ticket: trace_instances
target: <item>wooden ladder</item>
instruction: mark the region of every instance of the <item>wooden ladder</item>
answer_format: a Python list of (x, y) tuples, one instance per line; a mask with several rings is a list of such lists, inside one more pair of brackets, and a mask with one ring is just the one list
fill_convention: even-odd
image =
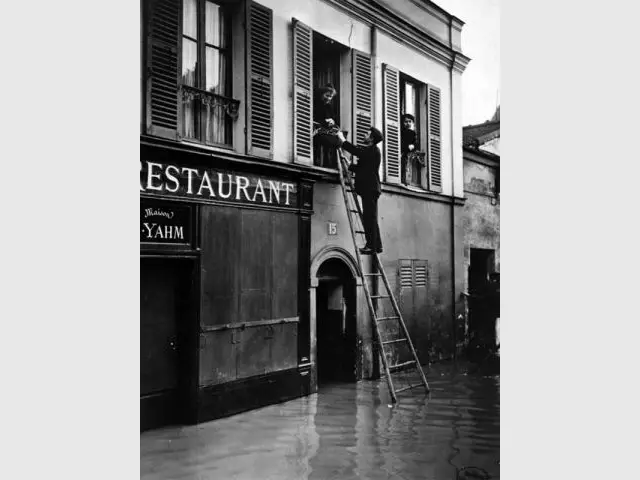
[[(365, 273), (360, 248), (364, 245), (359, 245), (358, 238), (364, 239), (364, 233), (362, 212), (354, 186), (353, 178), (348, 169), (348, 163), (342, 149), (338, 149), (340, 181), (344, 198), (351, 233), (355, 248), (356, 256), (369, 309), (373, 321), (376, 340), (380, 348), (380, 357), (382, 361), (389, 390), (393, 403), (397, 403), (397, 393), (423, 385), (427, 394), (430, 390), (428, 383), (395, 298), (392, 292), (389, 282), (377, 253), (371, 253), (374, 273)], [(414, 384), (408, 381), (408, 385), (395, 389), (393, 375), (405, 374), (405, 381), (415, 369), (419, 374), (419, 382)], [(378, 316), (374, 304), (377, 300), (390, 302), (394, 315)], [(376, 287), (378, 278), (382, 278), (386, 293), (372, 295), (370, 286), (367, 280), (373, 280)]]

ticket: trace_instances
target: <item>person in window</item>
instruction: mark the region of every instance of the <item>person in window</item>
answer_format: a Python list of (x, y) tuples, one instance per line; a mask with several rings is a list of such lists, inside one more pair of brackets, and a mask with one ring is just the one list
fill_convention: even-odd
[(404, 114), (402, 117), (401, 142), (401, 172), (402, 182), (406, 184), (411, 183), (413, 166), (410, 160), (413, 156), (411, 153), (415, 152), (419, 149), (419, 145), (416, 131), (415, 130), (415, 117), (410, 114)]
[(315, 164), (329, 168), (337, 168), (336, 138), (335, 135), (339, 128), (335, 119), (335, 114), (333, 106), (333, 100), (337, 92), (335, 87), (329, 83), (317, 90), (314, 102), (314, 135), (313, 139)]
[(402, 155), (409, 152), (414, 151), (419, 149), (419, 145), (415, 128), (415, 117), (410, 114), (404, 114), (402, 117), (401, 144)]
[(333, 108), (333, 100), (337, 92), (334, 86), (330, 83), (329, 83), (319, 89), (316, 95), (314, 103), (314, 121), (318, 126), (328, 128), (336, 126), (335, 115)]
[(358, 163), (350, 165), (349, 169), (355, 173), (355, 191), (362, 198), (363, 217), (363, 223), (367, 245), (359, 251), (363, 254), (382, 253), (382, 245), (378, 222), (378, 209), (377, 204), (381, 191), (381, 186), (378, 172), (381, 164), (381, 152), (377, 145), (383, 140), (383, 134), (376, 128), (372, 126), (369, 133), (365, 138), (365, 146), (355, 146), (345, 139), (343, 132), (338, 131), (336, 136), (341, 147), (346, 151), (358, 157)]

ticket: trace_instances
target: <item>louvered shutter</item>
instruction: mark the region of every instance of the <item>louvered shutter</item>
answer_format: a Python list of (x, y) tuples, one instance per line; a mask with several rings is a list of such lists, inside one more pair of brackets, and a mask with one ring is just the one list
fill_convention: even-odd
[(312, 29), (300, 21), (293, 19), (293, 102), (294, 142), (294, 161), (312, 164), (312, 100), (313, 96), (312, 79)]
[(147, 79), (146, 124), (148, 134), (167, 138), (175, 140), (179, 139), (178, 125), (180, 108), (178, 79), (179, 65), (179, 56), (178, 51), (180, 27), (181, 2), (174, 0), (150, 0), (148, 12), (147, 61)]
[(427, 336), (430, 326), (428, 303), (428, 266), (426, 260), (417, 259), (413, 261), (413, 278), (414, 282), (413, 289), (413, 321), (409, 328), (418, 356), (422, 361), (426, 361), (421, 350), (421, 346), (425, 344), (427, 340)]
[(399, 285), (400, 289), (411, 289), (413, 282), (412, 264), (412, 260), (400, 259), (398, 265), (398, 273)]
[(414, 287), (427, 287), (427, 264), (426, 260), (413, 260), (413, 271)]
[(353, 101), (353, 123), (352, 142), (362, 145), (372, 126), (372, 92), (373, 70), (372, 61), (370, 55), (356, 50), (352, 50), (352, 75), (353, 83), (352, 87)]
[(440, 90), (430, 85), (428, 85), (427, 100), (428, 132), (428, 170), (429, 190), (442, 192), (441, 163), (441, 97)]
[(272, 66), (273, 48), (273, 31), (272, 10), (254, 2), (249, 2), (247, 9), (247, 46), (247, 68), (247, 134), (248, 152), (255, 155), (268, 156), (272, 155), (273, 106), (272, 95), (273, 70)]
[(399, 71), (385, 64), (383, 64), (383, 124), (385, 140), (384, 144), (385, 172), (385, 181), (389, 183), (400, 183), (400, 129), (399, 94), (400, 90), (399, 81)]
[(409, 329), (413, 322), (414, 312), (413, 277), (412, 259), (398, 259), (398, 275), (397, 302), (406, 325)]

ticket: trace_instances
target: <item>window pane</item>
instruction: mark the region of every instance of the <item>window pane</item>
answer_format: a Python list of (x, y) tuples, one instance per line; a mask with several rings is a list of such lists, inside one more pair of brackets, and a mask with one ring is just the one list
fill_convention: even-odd
[(415, 104), (416, 106), (416, 93), (414, 85), (410, 83), (405, 83), (405, 113), (410, 114), (416, 117)]
[(225, 22), (225, 14), (221, 7), (211, 2), (206, 2), (205, 22), (206, 28), (205, 27), (206, 33), (205, 39), (206, 43), (224, 48), (226, 45), (225, 39), (226, 35)]
[(224, 96), (229, 96), (226, 86), (227, 66), (228, 57), (213, 47), (206, 47), (206, 90), (213, 93)]
[(183, 137), (188, 138), (196, 139), (197, 137), (196, 123), (197, 113), (197, 102), (200, 102), (196, 99), (184, 98), (182, 102), (183, 120)]
[(182, 66), (182, 83), (191, 86), (197, 86), (196, 80), (197, 78), (197, 43), (183, 37)]
[(191, 37), (197, 40), (197, 0), (183, 0), (183, 34)]
[(205, 125), (205, 139), (206, 143), (226, 144), (230, 143), (229, 137), (230, 129), (228, 118), (222, 103), (220, 102), (211, 102), (206, 106)]

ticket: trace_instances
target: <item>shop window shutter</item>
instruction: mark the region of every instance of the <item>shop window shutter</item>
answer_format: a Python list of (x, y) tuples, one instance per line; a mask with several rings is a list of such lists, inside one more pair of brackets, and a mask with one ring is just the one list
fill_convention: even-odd
[(427, 105), (428, 129), (428, 172), (429, 190), (442, 192), (441, 163), (441, 91), (430, 85), (428, 86)]
[(255, 155), (272, 157), (273, 133), (273, 97), (272, 93), (273, 71), (272, 63), (273, 51), (273, 27), (272, 10), (254, 2), (249, 2), (247, 9), (247, 57), (247, 134), (248, 152)]
[(179, 43), (181, 8), (181, 2), (174, 0), (150, 0), (148, 5), (147, 46), (147, 74), (146, 129), (148, 134), (175, 140), (179, 139), (178, 125), (180, 116), (179, 87), (178, 83), (179, 67)]
[(293, 92), (294, 152), (294, 161), (310, 164), (312, 163), (312, 122), (313, 118), (312, 107), (313, 92), (312, 69), (312, 29), (297, 19), (293, 19)]
[(350, 134), (351, 142), (362, 145), (372, 125), (372, 93), (373, 67), (370, 55), (356, 50), (352, 50), (352, 75), (353, 83), (352, 87), (353, 103), (353, 130)]
[(400, 183), (400, 112), (399, 114), (400, 100), (399, 71), (387, 65), (383, 64), (383, 119), (384, 137), (385, 181), (389, 183)]

